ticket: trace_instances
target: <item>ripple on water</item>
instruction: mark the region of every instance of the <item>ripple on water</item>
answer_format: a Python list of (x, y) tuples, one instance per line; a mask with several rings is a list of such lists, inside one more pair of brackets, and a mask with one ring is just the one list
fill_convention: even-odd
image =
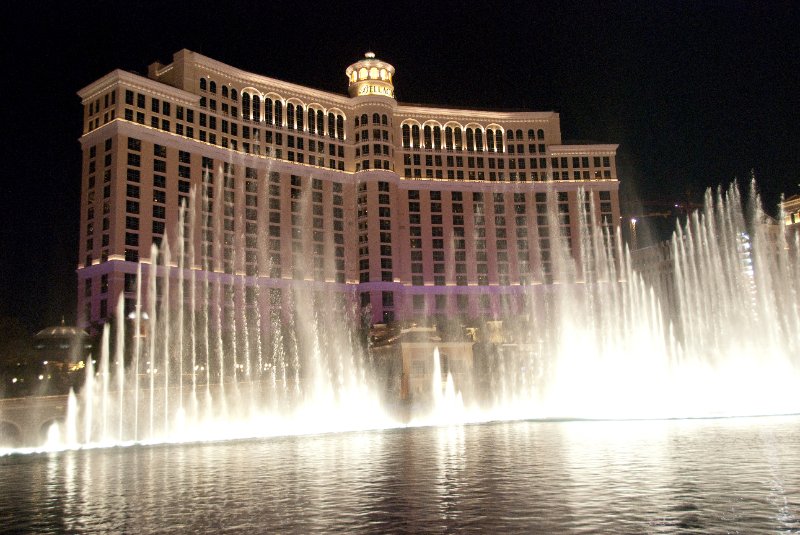
[(0, 532), (62, 533), (151, 532), (298, 533), (321, 532), (362, 533), (480, 532), (519, 533), (542, 532), (598, 533), (788, 533), (800, 531), (800, 418), (764, 418), (745, 420), (642, 422), (523, 422), (294, 437), (224, 443), (139, 447), (0, 457), (0, 517), (11, 520), (0, 525)]

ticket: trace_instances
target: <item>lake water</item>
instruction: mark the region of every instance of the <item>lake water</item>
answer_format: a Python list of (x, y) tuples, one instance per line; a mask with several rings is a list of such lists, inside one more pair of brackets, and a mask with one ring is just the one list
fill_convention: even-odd
[(771, 417), (742, 419), (607, 422), (508, 422), (452, 427), (408, 428), (384, 431), (277, 438), (247, 441), (130, 447), (7, 456), (0, 458), (0, 530), (4, 533), (176, 533), (180, 532), (283, 533), (434, 533), (465, 532), (534, 533), (800, 533), (800, 417)]

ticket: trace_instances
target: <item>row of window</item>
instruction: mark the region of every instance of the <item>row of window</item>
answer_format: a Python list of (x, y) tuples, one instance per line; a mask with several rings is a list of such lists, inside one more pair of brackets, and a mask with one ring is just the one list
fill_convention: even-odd
[[(96, 179), (94, 174), (90, 174), (87, 179), (87, 223), (85, 249), (86, 253), (85, 260), (85, 265), (91, 265), (94, 257), (94, 247), (95, 213), (96, 203), (102, 203), (102, 234), (100, 238), (100, 260), (104, 262), (108, 259), (108, 248), (110, 244), (110, 212), (112, 153), (113, 142), (111, 138), (104, 140), (103, 173), (103, 179), (102, 198), (95, 198), (95, 187)], [(89, 173), (96, 173), (97, 144), (88, 148), (88, 167)]]
[(311, 134), (324, 135), (342, 141), (344, 140), (344, 116), (331, 112), (327, 112), (327, 131), (325, 120), (326, 116), (323, 110), (310, 107), (305, 111), (302, 104), (287, 103), (285, 107), (281, 100), (273, 100), (269, 98), (262, 99), (257, 95), (242, 94), (242, 116), (244, 120), (264, 124), (278, 128), (285, 127), (291, 130), (306, 131)]
[(103, 95), (103, 105), (101, 109), (101, 98), (99, 97), (94, 101), (89, 103), (88, 110), (88, 115), (91, 116), (100, 112), (102, 108), (104, 110), (116, 104), (116, 91), (112, 91)]
[[(391, 124), (388, 115), (384, 114), (372, 113), (372, 125), (377, 125), (390, 126)], [(368, 114), (364, 114), (355, 117), (354, 122), (355, 127), (358, 128), (359, 126), (364, 127), (368, 126)]]
[[(101, 118), (99, 114), (103, 110), (102, 125), (116, 118), (116, 110), (112, 108), (116, 105), (116, 91), (111, 91), (102, 96), (103, 103), (101, 108), (101, 97), (97, 97), (95, 100), (90, 102), (86, 108), (88, 120), (87, 123), (87, 131), (95, 129), (99, 127)], [(98, 115), (96, 118), (92, 116)]]
[[(473, 202), (484, 202), (488, 197), (495, 203), (503, 203), (507, 196), (505, 192), (492, 192), (491, 194), (483, 192), (472, 192), (471, 197)], [(514, 192), (507, 195), (515, 203), (524, 203), (528, 194), (524, 192)], [(417, 201), (421, 200), (421, 190), (407, 190), (407, 196), (409, 201)], [(442, 192), (438, 190), (428, 190), (428, 196), (430, 201), (442, 201)], [(543, 203), (548, 201), (548, 192), (534, 192), (534, 198), (537, 203)], [(464, 198), (464, 192), (458, 191), (452, 191), (450, 197), (452, 202), (463, 202)], [(599, 199), (603, 201), (611, 201), (611, 192), (607, 190), (598, 191)], [(557, 192), (557, 198), (565, 202), (568, 198), (568, 192)]]
[[(525, 296), (508, 294), (494, 296), (487, 294), (410, 294), (411, 309), (414, 313), (447, 312), (451, 307), (462, 313), (474, 308), (486, 314), (497, 308), (507, 313), (523, 310), (527, 304)], [(226, 303), (222, 311), (224, 318), (233, 318), (238, 303), (252, 309), (259, 300), (270, 306), (270, 316), (280, 314), (284, 301), (282, 288), (269, 288), (245, 287), (242, 292), (237, 293), (234, 286), (229, 284), (206, 285), (202, 282), (193, 288), (191, 281), (184, 281), (184, 285), (175, 292), (182, 291), (185, 301), (191, 295), (201, 293), (201, 299), (213, 299), (215, 294), (221, 295)], [(98, 316), (92, 317), (91, 289), (95, 282), (91, 277), (84, 280), (85, 295), (84, 321), (108, 318), (108, 297), (99, 300)], [(395, 321), (396, 299), (392, 291), (380, 291), (381, 318), (384, 323)], [(137, 290), (137, 279), (135, 274), (125, 273), (124, 288), (127, 295), (124, 303), (126, 316), (135, 311), (136, 303), (133, 295)], [(371, 306), (371, 292), (360, 292), (360, 305), (364, 308)], [(108, 274), (101, 276), (99, 282), (102, 297), (108, 294)], [(166, 286), (156, 277), (156, 295), (160, 298)], [(339, 294), (336, 307), (343, 307), (347, 299), (346, 294)], [(147, 293), (146, 287), (141, 290), (143, 294)]]
[[(218, 140), (217, 131), (236, 137), (240, 136), (249, 141), (242, 141), (242, 150), (247, 153), (262, 154), (261, 129), (223, 119), (219, 120), (214, 114), (199, 113), (198, 127), (207, 128), (214, 131), (199, 130), (195, 133), (194, 118), (194, 110), (176, 106), (174, 131), (179, 135), (194, 138), (196, 133), (199, 140), (235, 150), (239, 150), (239, 140), (222, 137)], [(151, 127), (166, 131), (172, 131), (172, 125), (169, 119), (171, 108), (169, 102), (151, 97), (151, 108), (153, 113), (159, 113), (165, 117), (150, 117)], [(131, 106), (135, 105), (143, 111), (136, 111), (130, 107), (124, 110), (124, 120), (145, 124), (145, 95), (126, 90), (126, 104)], [(328, 114), (329, 137), (340, 141), (344, 139), (344, 119), (341, 115)], [(273, 144), (273, 138), (278, 146), (282, 144), (282, 133), (265, 130), (263, 140), (265, 144)], [(309, 124), (309, 131), (314, 134), (316, 129), (321, 135), (323, 117), (317, 113), (313, 126)], [(270, 147), (263, 147), (265, 155), (283, 159), (282, 150)], [(343, 162), (332, 160), (328, 162), (330, 168), (344, 170)], [(313, 165), (324, 166), (324, 158), (315, 158)], [(238, 108), (232, 107), (231, 112), (235, 118), (238, 113)], [(302, 156), (295, 159), (293, 154), (289, 161), (303, 161)], [(216, 111), (216, 101), (211, 101), (211, 109)], [(338, 158), (344, 158), (343, 148), (340, 148)], [(229, 105), (223, 104), (223, 112), (227, 113)], [(201, 98), (201, 107), (209, 105)], [(294, 119), (294, 107), (291, 107), (291, 118)], [(298, 118), (300, 131), (302, 128), (302, 119)], [(292, 121), (291, 129), (299, 125)], [(279, 128), (281, 122), (276, 120)], [(279, 105), (278, 112), (282, 109)]]
[[(534, 169), (547, 169), (545, 158), (519, 158), (499, 159), (468, 156), (466, 171), (457, 168), (465, 164), (462, 156), (447, 156), (446, 170), (441, 155), (426, 155), (424, 168), (419, 154), (404, 154), (404, 178), (421, 178), (516, 181), (582, 180), (611, 178), (610, 157), (593, 157), (594, 168), (604, 168), (589, 171), (589, 157), (571, 157), (573, 171), (551, 171), (555, 169), (570, 169), (568, 157), (551, 157), (550, 172), (524, 171), (527, 167)], [(327, 158), (314, 154), (302, 153), (304, 141), (308, 141), (309, 151), (313, 153), (315, 139), (305, 140), (301, 137), (296, 137), (297, 151), (271, 146), (263, 146), (261, 129), (223, 120), (218, 123), (216, 116), (200, 113), (200, 126), (216, 130), (219, 125), (222, 133), (245, 138), (240, 147), (244, 152), (322, 167), (344, 170), (344, 146), (330, 147), (332, 154)], [(393, 150), (388, 145), (376, 144), (376, 152), (366, 144), (356, 148), (355, 171), (374, 169), (394, 170)], [(199, 130), (199, 140), (240, 151), (239, 140), (222, 137), (218, 140), (216, 133)], [(479, 129), (468, 128), (464, 130), (467, 151), (483, 151), (483, 132)], [(446, 127), (444, 148), (462, 150), (462, 131), (460, 127)], [(441, 127), (426, 125), (422, 130), (425, 140), (425, 147), (441, 148)], [(419, 147), (420, 126), (404, 124), (403, 128), (404, 146), (409, 147), (409, 137), (414, 139), (413, 147)], [(487, 129), (486, 148), (491, 151), (498, 147), (502, 152), (502, 130)], [(328, 113), (328, 133), (341, 130), (335, 137), (343, 139), (343, 117)], [(267, 145), (283, 145), (283, 134), (264, 128), (263, 143)], [(321, 110), (310, 109), (309, 131), (313, 132), (316, 127), (321, 133), (323, 118)], [(146, 96), (126, 89), (126, 101), (145, 109)], [(169, 103), (152, 97), (151, 104), (152, 111), (169, 114), (171, 110)], [(151, 127), (169, 131), (171, 127), (170, 120), (151, 116)], [(145, 114), (126, 108), (125, 119), (145, 124)], [(193, 111), (176, 105), (176, 116), (191, 122), (194, 118)], [(194, 128), (177, 122), (174, 132), (194, 138)], [(509, 143), (505, 149), (509, 155), (524, 153), (525, 145)], [(522, 129), (505, 131), (507, 140), (522, 140), (525, 136)], [(372, 124), (383, 125), (391, 124), (388, 116), (375, 113), (372, 117)], [(290, 127), (303, 128), (302, 114), (296, 115), (292, 110)], [(527, 145), (530, 153), (545, 153), (546, 145), (532, 143)], [(376, 128), (373, 139), (390, 140), (389, 131)], [(541, 141), (544, 136), (542, 128), (538, 133), (528, 129), (528, 140)], [(368, 116), (363, 114), (355, 120), (360, 126), (369, 125)], [(356, 138), (362, 141), (369, 138), (369, 129), (356, 133)], [(294, 145), (295, 136), (289, 135), (286, 140), (289, 149)], [(383, 158), (370, 158), (370, 152), (380, 153)], [(324, 143), (320, 141), (318, 151), (322, 151)], [(503, 171), (507, 164), (510, 173)]]
[[(531, 169), (547, 169), (547, 158), (500, 158), (490, 157), (488, 158), (471, 156), (467, 157), (448, 155), (443, 159), (442, 155), (426, 154), (424, 162), (426, 167), (464, 168), (466, 162), (466, 167), (474, 169), (505, 169), (507, 163), (509, 169), (525, 169), (527, 163)], [(413, 166), (417, 167), (422, 165), (422, 155), (415, 153), (403, 153), (404, 166)]]
[[(466, 144), (462, 142), (462, 128), (445, 127), (444, 132), (445, 138), (442, 146), (442, 129), (438, 126), (425, 125), (422, 130), (424, 143), (420, 143), (420, 125), (403, 124), (403, 148), (420, 148), (475, 151), (480, 152), (484, 150), (522, 154), (525, 145), (509, 143), (504, 152), (502, 130), (487, 129), (486, 134), (486, 144), (483, 143), (483, 131), (479, 128), (465, 128)], [(287, 104), (287, 120), (283, 120), (283, 106), (279, 100), (275, 102), (275, 113), (271, 99), (265, 99), (265, 116), (260, 115), (260, 101), (257, 96), (253, 97), (253, 108), (249, 106), (250, 96), (244, 93), (248, 103), (246, 117), (258, 121), (263, 121), (270, 125), (286, 126), (291, 129), (304, 130), (303, 113), (295, 113), (302, 110), (302, 105)], [(322, 134), (324, 129), (324, 115), (322, 110), (308, 109), (308, 132)], [(344, 140), (343, 116), (328, 113), (328, 135), (339, 140)], [(125, 103), (145, 110), (145, 95), (126, 90)], [(154, 97), (150, 99), (153, 112), (169, 116), (171, 111), (170, 103)], [(176, 119), (193, 124), (193, 111), (176, 105)], [(217, 118), (201, 112), (199, 126), (217, 130)], [(125, 109), (125, 119), (144, 124), (145, 114), (131, 109)], [(221, 120), (221, 132), (239, 136), (238, 124)], [(151, 126), (164, 130), (170, 131), (170, 120), (151, 117)], [(506, 139), (521, 141), (525, 137), (521, 129), (506, 131)], [(387, 115), (374, 113), (371, 124), (389, 125), (390, 121)], [(573, 168), (588, 168), (588, 157), (572, 157)], [(537, 134), (530, 128), (526, 136), (529, 141), (543, 141), (544, 131), (540, 128)], [(176, 133), (193, 137), (194, 132), (192, 127), (176, 124)], [(544, 144), (528, 143), (529, 153), (544, 153), (547, 148)], [(567, 158), (552, 158), (554, 168), (567, 168)], [(369, 124), (367, 114), (355, 118), (356, 126)], [(201, 133), (201, 140), (216, 143), (216, 135)], [(389, 140), (388, 131), (376, 134), (375, 139)], [(249, 139), (251, 130), (248, 126), (243, 126), (242, 134), (245, 139)], [(602, 157), (602, 167), (610, 167), (610, 157)], [(253, 140), (260, 141), (260, 131), (253, 128)], [(272, 131), (266, 131), (265, 142), (271, 144)], [(600, 157), (594, 157), (594, 167), (601, 167)], [(360, 134), (362, 141), (369, 138), (367, 130)], [(280, 145), (280, 133), (275, 142)], [(90, 107), (94, 108), (95, 104), (91, 102)], [(227, 147), (230, 143), (222, 143)]]
[[(403, 148), (446, 150), (455, 150), (504, 152), (502, 130), (489, 128), (485, 130), (485, 144), (484, 140), (484, 130), (480, 128), (445, 127), (426, 125), (421, 130), (419, 124), (402, 124), (402, 134)], [(537, 134), (532, 128), (528, 132), (528, 141), (544, 141), (544, 129), (539, 129)], [(521, 142), (523, 138), (523, 130), (517, 130), (515, 135), (514, 130), (508, 130), (505, 138), (509, 141), (517, 140)], [(419, 137), (422, 131), (422, 143)], [(444, 131), (444, 139), (441, 138)]]
[[(302, 104), (286, 103), (286, 121), (283, 116), (284, 101), (279, 99), (263, 98), (258, 94), (253, 94), (245, 91), (241, 93), (242, 119), (262, 122), (279, 127), (285, 126), (291, 129), (304, 130), (304, 112)], [(325, 114), (323, 110), (308, 107), (307, 123), (309, 132), (313, 134), (324, 135), (324, 120)], [(328, 121), (327, 136), (344, 140), (344, 117), (329, 111), (327, 115)], [(199, 79), (199, 88), (202, 93), (206, 92), (217, 94), (217, 83), (204, 77)], [(238, 94), (236, 89), (221, 85), (221, 98), (229, 98), (234, 102), (238, 101)], [(205, 97), (201, 97), (201, 105), (205, 101)], [(263, 102), (264, 114), (260, 113)], [(213, 105), (211, 109), (217, 109)]]

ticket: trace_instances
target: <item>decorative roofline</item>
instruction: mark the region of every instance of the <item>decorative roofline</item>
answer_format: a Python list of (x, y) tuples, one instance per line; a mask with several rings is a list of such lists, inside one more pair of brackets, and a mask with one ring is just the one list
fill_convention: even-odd
[(551, 154), (566, 155), (573, 155), (602, 154), (606, 155), (615, 154), (619, 146), (618, 144), (566, 144), (564, 145), (548, 145), (548, 150)]
[(187, 105), (199, 104), (199, 95), (195, 94), (149, 78), (122, 70), (116, 69), (89, 85), (76, 92), (81, 98), (83, 103), (95, 98), (113, 87), (122, 84), (151, 92), (174, 99)]
[(341, 106), (348, 106), (352, 99), (344, 95), (311, 88), (243, 70), (186, 49), (183, 49), (175, 54), (175, 62), (183, 53), (186, 60), (217, 74), (234, 79), (244, 84), (243, 88), (246, 84), (268, 86), (272, 89), (278, 88), (277, 92), (284, 91), (292, 93), (294, 97), (298, 94), (309, 99), (327, 99)]
[[(251, 85), (257, 89), (261, 88), (266, 93), (273, 91), (277, 93), (283, 92), (309, 102), (327, 102), (331, 105), (351, 109), (358, 106), (357, 98), (349, 96), (311, 88), (243, 70), (187, 49), (182, 49), (173, 55), (173, 63), (166, 65), (156, 64), (154, 72), (157, 76), (172, 70), (177, 62), (183, 61), (242, 84), (241, 89)], [(431, 106), (409, 103), (398, 103), (395, 113), (399, 115), (418, 116), (433, 119), (443, 118), (464, 121), (546, 122), (559, 120), (559, 113), (554, 111), (515, 111), (485, 110), (439, 106)], [(78, 95), (85, 101), (94, 98), (120, 82), (170, 97), (188, 104), (197, 104), (199, 95), (150, 78), (119, 69), (117, 69), (78, 91)]]

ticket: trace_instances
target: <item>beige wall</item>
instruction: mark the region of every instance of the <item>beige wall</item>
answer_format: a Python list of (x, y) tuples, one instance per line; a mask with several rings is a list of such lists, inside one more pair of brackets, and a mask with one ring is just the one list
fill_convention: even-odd
[[(510, 113), (401, 105), (388, 96), (346, 97), (299, 86), (242, 71), (188, 51), (180, 51), (171, 65), (151, 65), (150, 79), (116, 70), (80, 91), (84, 107), (81, 236), (79, 247), (79, 315), (85, 324), (108, 317), (128, 275), (138, 268), (125, 257), (149, 261), (154, 221), (163, 227), (172, 250), (172, 277), (180, 266), (193, 270), (198, 278), (215, 277), (261, 287), (321, 286), (346, 293), (369, 293), (373, 322), (437, 313), (494, 316), (515, 312), (532, 283), (548, 282), (547, 238), (540, 204), (555, 209), (562, 205), (571, 222), (560, 225), (575, 235), (579, 212), (578, 190), (585, 190), (600, 223), (614, 230), (619, 218), (615, 145), (562, 145), (558, 114), (551, 112)], [(425, 143), (424, 127), (461, 128), (463, 145), (467, 128), (484, 131), (483, 145), (460, 150)], [(284, 103), (281, 126), (266, 124), (264, 100), (256, 120), (243, 119), (242, 92)], [(179, 261), (177, 233), (180, 200), (187, 197), (186, 184), (197, 193), (185, 243), (188, 258)], [(303, 111), (303, 130), (288, 128), (287, 105), (300, 105)], [(309, 129), (307, 109), (323, 111), (323, 131)], [(403, 142), (403, 124), (420, 126), (419, 144)], [(502, 131), (502, 145), (489, 146), (485, 132)], [(209, 212), (204, 211), (203, 187), (214, 188)], [(343, 131), (330, 133), (329, 114), (342, 120)], [(203, 255), (205, 230), (210, 232), (209, 255)], [(139, 245), (126, 245), (126, 235), (136, 235)], [(374, 170), (376, 159), (387, 164), (388, 170)], [(138, 214), (128, 213), (129, 203), (138, 203)], [(383, 292), (392, 292), (391, 303), (385, 306)], [(203, 158), (214, 160), (210, 169), (203, 169)], [(579, 246), (574, 239), (571, 252), (579, 257)], [(138, 220), (138, 229), (130, 229), (130, 217)], [(138, 182), (129, 179), (129, 171), (138, 172)], [(381, 157), (374, 156), (374, 144), (381, 146)], [(206, 90), (200, 90), (199, 78), (206, 79)], [(280, 267), (269, 264), (280, 256)], [(412, 203), (418, 203), (419, 211), (411, 212)], [(381, 124), (372, 124), (377, 113)]]

